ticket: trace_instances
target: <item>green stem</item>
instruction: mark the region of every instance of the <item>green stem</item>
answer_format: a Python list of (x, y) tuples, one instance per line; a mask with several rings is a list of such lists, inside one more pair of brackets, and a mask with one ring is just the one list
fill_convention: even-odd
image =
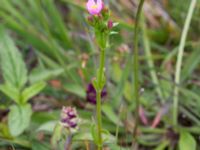
[(134, 83), (133, 81), (134, 85), (134, 95), (136, 104), (135, 117), (135, 124), (133, 132), (133, 142), (132, 144), (136, 143), (135, 142), (136, 137), (137, 135), (137, 131), (139, 119), (139, 107), (140, 103), (139, 90), (139, 76), (138, 78), (139, 74), (139, 56), (138, 51), (139, 53), (138, 44), (138, 39), (139, 25), (142, 9), (144, 2), (144, 0), (140, 0), (140, 1), (136, 16), (136, 21), (134, 31), (134, 43), (133, 41), (134, 47), (133, 64), (133, 71), (134, 71), (133, 75)]
[(102, 86), (101, 86), (102, 84), (104, 72), (105, 58), (105, 48), (102, 48), (100, 54), (100, 64), (98, 72), (97, 85), (98, 83), (98, 89), (96, 89), (97, 97), (96, 95), (97, 102), (97, 106), (96, 104), (97, 110), (96, 108), (97, 113), (96, 111), (97, 117), (97, 121), (98, 137), (98, 150), (101, 150), (102, 148), (103, 143), (102, 142), (102, 134), (101, 136), (102, 128), (102, 121), (101, 106), (101, 98)]
[(178, 107), (179, 91), (180, 79), (181, 69), (183, 57), (184, 50), (186, 39), (188, 32), (192, 17), (195, 7), (197, 0), (191, 0), (190, 6), (188, 12), (184, 26), (184, 28), (182, 34), (180, 43), (178, 52), (176, 68), (175, 77), (175, 82), (177, 86), (176, 85), (174, 89), (174, 93), (173, 110), (173, 125), (176, 126), (177, 126)]

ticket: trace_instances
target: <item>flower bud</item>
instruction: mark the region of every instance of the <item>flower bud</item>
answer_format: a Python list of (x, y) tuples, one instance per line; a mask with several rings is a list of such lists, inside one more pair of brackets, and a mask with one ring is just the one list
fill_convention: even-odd
[(108, 29), (110, 29), (111, 30), (113, 26), (113, 21), (111, 20), (109, 20), (107, 24)]
[(101, 12), (102, 15), (104, 20), (107, 21), (108, 20), (110, 16), (110, 12), (108, 8), (105, 6), (104, 7)]
[(94, 26), (95, 24), (95, 20), (93, 16), (92, 15), (87, 17), (87, 21), (89, 25)]

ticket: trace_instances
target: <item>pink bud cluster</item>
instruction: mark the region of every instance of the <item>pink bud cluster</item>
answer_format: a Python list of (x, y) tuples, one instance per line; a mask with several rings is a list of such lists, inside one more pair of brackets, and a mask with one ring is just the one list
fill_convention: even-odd
[(88, 21), (90, 25), (94, 26), (95, 24), (95, 18), (98, 18), (98, 20), (106, 20), (107, 24), (107, 28), (110, 30), (111, 30), (113, 26), (113, 22), (112, 20), (108, 20), (109, 16), (109, 10), (104, 6), (104, 2), (101, 0), (88, 0), (87, 5), (86, 3), (86, 7), (88, 11), (91, 16), (88, 17)]

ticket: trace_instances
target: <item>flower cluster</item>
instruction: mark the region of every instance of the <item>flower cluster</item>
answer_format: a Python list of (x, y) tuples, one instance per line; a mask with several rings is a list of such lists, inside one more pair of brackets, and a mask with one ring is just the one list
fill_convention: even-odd
[(70, 131), (75, 130), (78, 128), (79, 119), (76, 109), (72, 107), (63, 107), (62, 110), (61, 114), (61, 118), (60, 122), (62, 126), (69, 129)]
[(110, 32), (113, 27), (113, 21), (109, 19), (110, 15), (110, 13), (108, 9), (104, 4), (102, 0), (88, 0), (86, 7), (90, 15), (89, 17), (88, 15), (88, 22), (93, 28), (94, 26), (96, 37), (98, 39), (96, 39), (100, 47), (105, 46), (106, 43), (101, 43), (103, 42), (99, 40), (102, 39), (103, 36), (105, 40), (108, 36)]
[[(86, 94), (87, 92), (87, 94), (86, 98), (88, 102), (95, 105), (96, 103), (96, 91), (92, 83), (90, 83), (89, 85), (88, 83)], [(101, 96), (102, 98), (106, 97), (107, 93), (106, 88), (104, 87), (101, 93)]]

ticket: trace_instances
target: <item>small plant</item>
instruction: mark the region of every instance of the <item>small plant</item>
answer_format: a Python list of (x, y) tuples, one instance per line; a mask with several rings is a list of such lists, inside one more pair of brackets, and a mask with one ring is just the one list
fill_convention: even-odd
[(8, 122), (9, 130), (12, 136), (16, 137), (23, 133), (23, 132), (29, 125), (29, 124), (31, 117), (32, 111), (31, 106), (28, 102), (28, 100), (39, 93), (45, 86), (45, 82), (38, 82), (31, 84), (27, 87), (28, 81), (28, 72), (25, 64), (20, 53), (14, 43), (5, 31), (5, 28), (1, 27), (0, 28), (0, 53), (1, 69), (3, 73), (4, 84), (0, 84), (0, 90), (13, 101), (16, 102), (10, 108), (10, 110), (8, 118)]
[(62, 108), (61, 117), (60, 123), (62, 127), (63, 128), (67, 130), (67, 132), (66, 130), (68, 137), (67, 135), (67, 139), (65, 143), (65, 148), (66, 150), (70, 149), (71, 141), (73, 134), (73, 133), (77, 132), (78, 128), (79, 128), (78, 124), (80, 121), (80, 120), (77, 113), (76, 109), (71, 107), (64, 107)]
[(101, 101), (102, 92), (106, 82), (105, 73), (105, 59), (106, 51), (108, 43), (108, 39), (111, 32), (113, 25), (113, 23), (110, 19), (109, 21), (110, 15), (109, 9), (105, 6), (103, 1), (101, 0), (88, 0), (87, 5), (87, 9), (90, 14), (88, 18), (88, 23), (93, 27), (95, 35), (97, 45), (98, 45), (100, 53), (100, 58), (99, 67), (97, 70), (97, 75), (95, 79), (93, 81), (93, 85), (96, 91), (96, 121), (97, 119), (96, 128), (91, 132), (94, 132), (94, 135), (96, 131), (93, 131), (97, 129), (97, 137), (93, 136), (94, 140), (98, 148), (98, 150), (101, 150), (103, 146), (104, 138), (103, 140), (102, 133), (106, 131), (102, 128), (102, 105), (101, 107), (102, 99)]

